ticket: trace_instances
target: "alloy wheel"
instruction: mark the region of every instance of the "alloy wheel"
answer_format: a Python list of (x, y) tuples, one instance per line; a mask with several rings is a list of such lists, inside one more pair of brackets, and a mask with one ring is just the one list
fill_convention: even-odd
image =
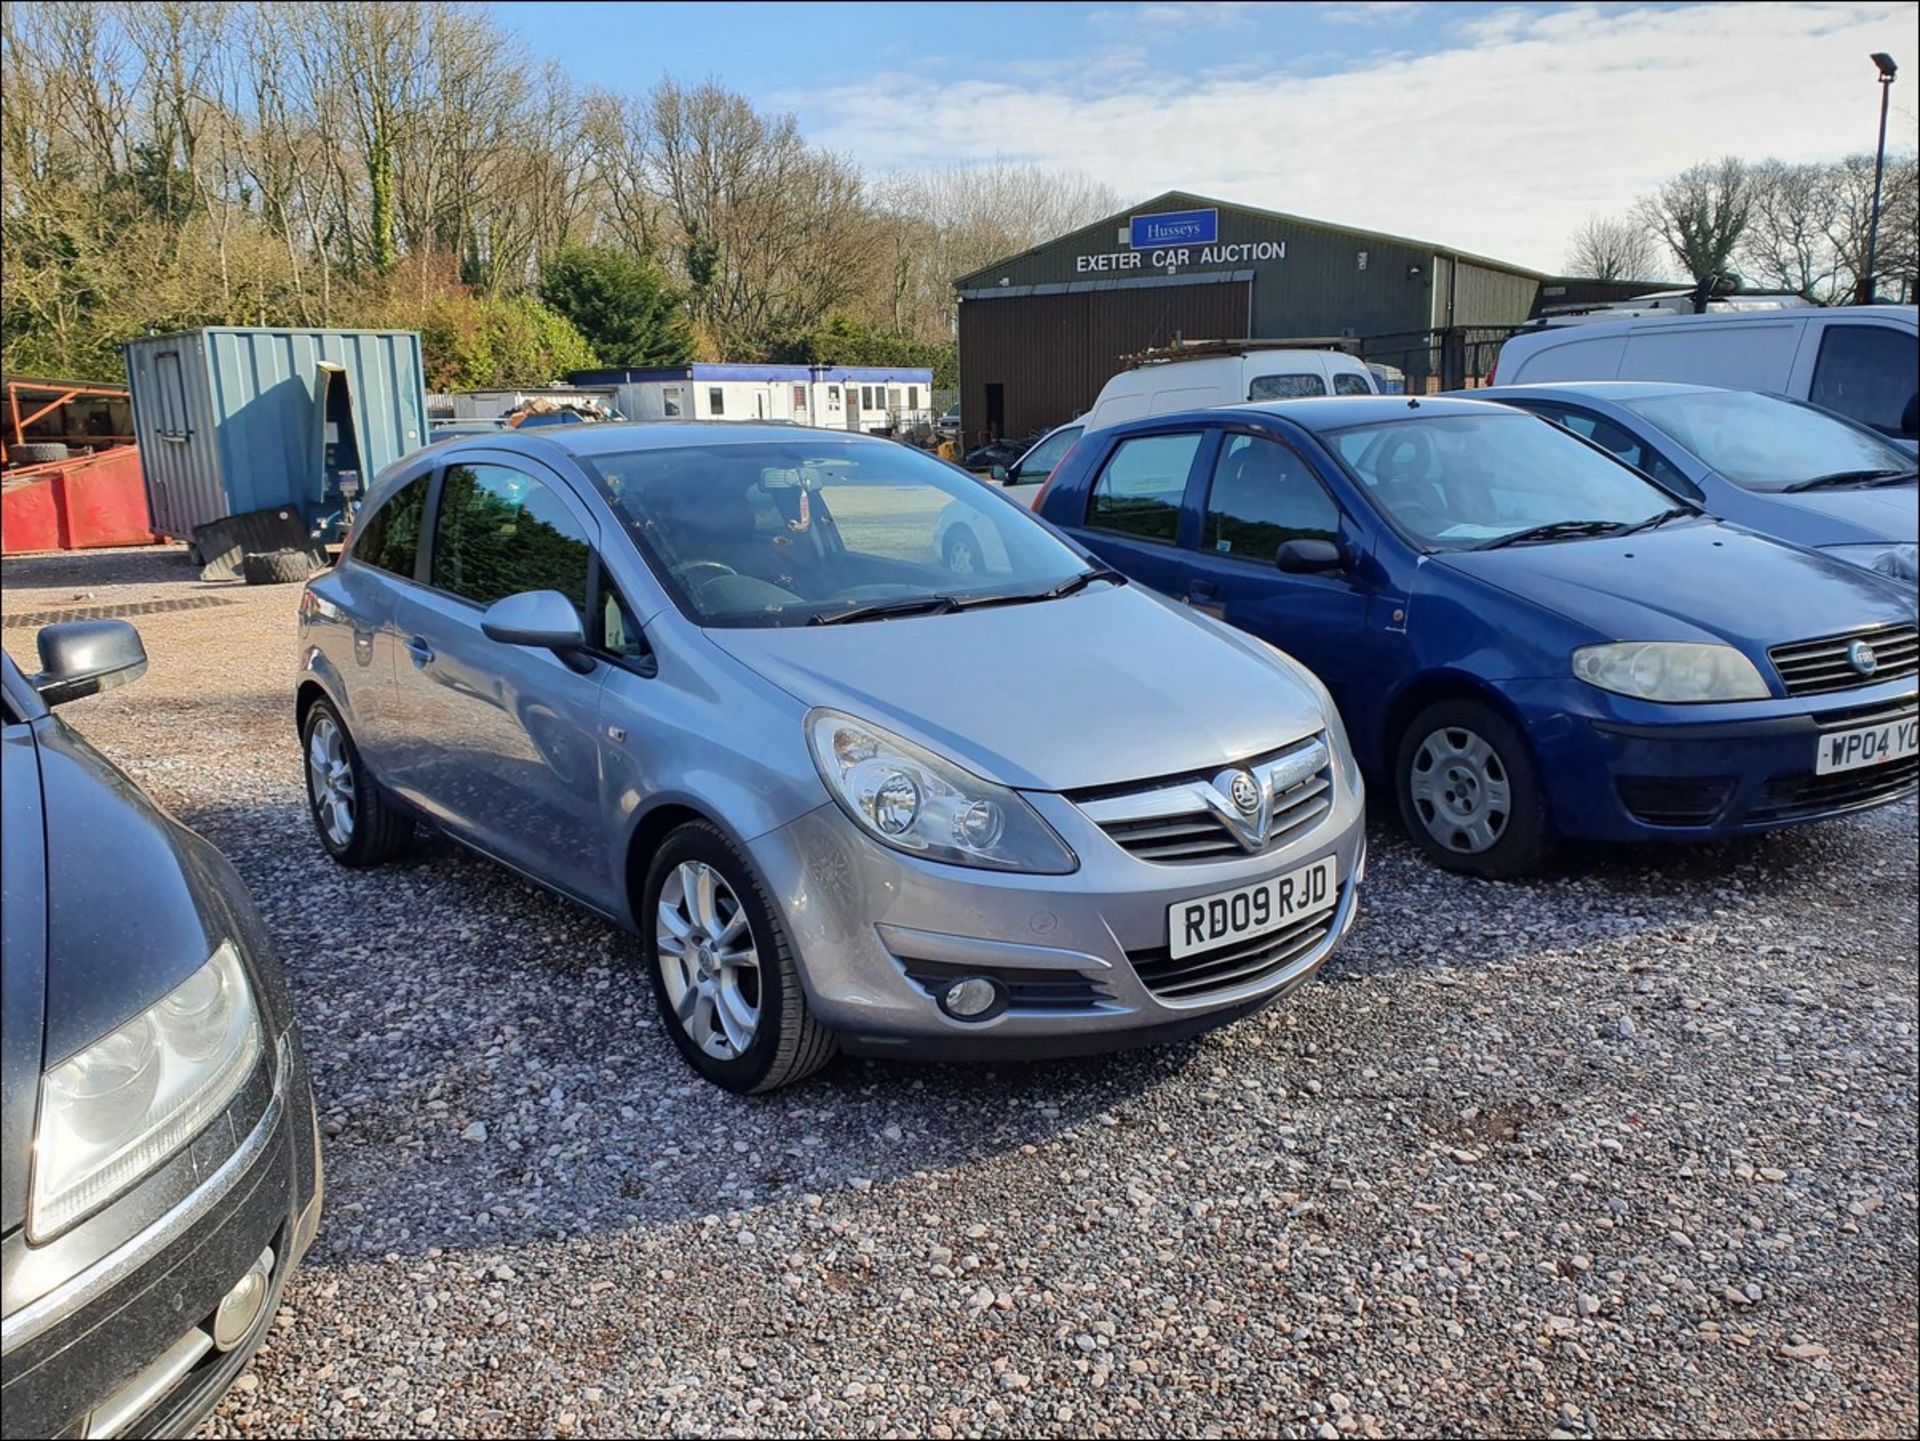
[(312, 801), (317, 822), (331, 847), (343, 851), (353, 842), (355, 818), (355, 784), (352, 766), (341, 731), (329, 716), (322, 715), (315, 722), (308, 739), (307, 763)]
[(759, 960), (750, 922), (738, 897), (720, 872), (703, 862), (689, 861), (676, 866), (662, 887), (657, 909), (656, 957), (670, 1007), (689, 1039), (699, 1049), (719, 1060), (735, 1060), (750, 1047), (759, 1026), (761, 993)]
[(1407, 783), (1414, 809), (1431, 837), (1445, 849), (1466, 854), (1481, 854), (1495, 846), (1506, 831), (1512, 803), (1509, 775), (1498, 753), (1483, 737), (1465, 727), (1451, 726), (1431, 732), (1414, 752)]

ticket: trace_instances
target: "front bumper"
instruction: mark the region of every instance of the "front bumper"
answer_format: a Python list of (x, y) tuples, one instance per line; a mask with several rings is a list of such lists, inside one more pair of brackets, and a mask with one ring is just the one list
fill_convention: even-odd
[(1708, 839), (1775, 829), (1870, 808), (1913, 794), (1920, 762), (1912, 758), (1816, 777), (1816, 751), (1823, 734), (1916, 715), (1916, 681), (1907, 677), (1828, 695), (1709, 705), (1660, 705), (1611, 695), (1572, 679), (1524, 683), (1507, 688), (1532, 740), (1559, 831), (1573, 838), (1603, 841)]
[[(280, 1038), (244, 1135), (202, 1138), (168, 1164), (184, 1164), (196, 1183), (152, 1222), (86, 1264), (68, 1268), (62, 1248), (79, 1250), (90, 1226), (111, 1224), (116, 1209), (169, 1178), (158, 1173), (134, 1193), (42, 1248), (29, 1248), (21, 1231), (6, 1238), (6, 1291), (12, 1308), (0, 1323), (0, 1429), (7, 1438), (185, 1434), (198, 1427), (254, 1352), (274, 1317), (282, 1290), (317, 1231), (322, 1187), (316, 1116), (298, 1039), (290, 1032)], [(257, 1319), (239, 1343), (222, 1352), (212, 1345), (212, 1317), (221, 1300), (269, 1249), (273, 1256), (267, 1297)]]
[[(1071, 875), (1018, 875), (926, 862), (891, 851), (868, 839), (832, 802), (752, 842), (748, 850), (784, 913), (812, 1010), (850, 1052), (918, 1059), (991, 1060), (1077, 1055), (1163, 1040), (1217, 1026), (1264, 1005), (1317, 972), (1353, 923), (1365, 853), (1364, 800), (1356, 774), (1344, 766), (1331, 807), (1309, 831), (1261, 854), (1182, 864), (1147, 861), (1126, 852), (1062, 796), (1029, 794), (1027, 798), (1080, 858)], [(1141, 978), (1169, 966), (1169, 906), (1276, 877), (1326, 856), (1335, 858), (1337, 902), (1306, 924), (1274, 933), (1273, 965), (1262, 969), (1258, 943), (1247, 943), (1249, 978), (1195, 993), (1170, 994)], [(969, 1021), (947, 1015), (934, 1000), (943, 982), (975, 973), (1004, 981), (1007, 1004), (989, 1019)]]

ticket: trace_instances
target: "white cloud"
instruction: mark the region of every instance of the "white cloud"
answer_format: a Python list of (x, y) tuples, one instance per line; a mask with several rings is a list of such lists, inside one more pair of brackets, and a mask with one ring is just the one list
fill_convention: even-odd
[(1698, 5), (1674, 9), (1592, 7), (1497, 12), (1435, 52), (1372, 54), (1341, 73), (1299, 76), (1285, 58), (1267, 60), (1223, 40), (1222, 64), (1174, 74), (1155, 58), (1092, 48), (1071, 73), (1046, 79), (933, 78), (900, 72), (874, 74), (860, 88), (786, 94), (777, 101), (803, 112), (815, 137), (880, 169), (1011, 157), (1088, 171), (1132, 200), (1175, 188), (1434, 241), (1554, 271), (1562, 263), (1567, 235), (1590, 212), (1614, 213), (1694, 160), (1730, 153), (1806, 160), (1872, 148), (1879, 112), (1869, 51), (1890, 49), (1906, 77), (1917, 73), (1912, 4), (1881, 0), (1842, 4)]
[(1405, 23), (1426, 8), (1416, 0), (1318, 0), (1315, 7), (1323, 21), (1335, 24), (1370, 25)]

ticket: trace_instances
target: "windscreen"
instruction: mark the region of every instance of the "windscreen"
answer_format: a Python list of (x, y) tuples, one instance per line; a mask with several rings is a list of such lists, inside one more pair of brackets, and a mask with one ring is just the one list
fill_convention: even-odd
[(1753, 490), (1780, 490), (1825, 476), (1855, 476), (1863, 485), (1879, 474), (1913, 474), (1914, 458), (1866, 429), (1808, 406), (1767, 395), (1736, 391), (1704, 390), (1666, 394), (1618, 402), (1677, 440), (1728, 480)]
[(1086, 571), (1086, 563), (1023, 508), (957, 468), (896, 443), (809, 439), (763, 443), (728, 443), (582, 457), (644, 556), (686, 614), (704, 626), (773, 626), (800, 624), (859, 612), (904, 613), (918, 600), (964, 602), (987, 597), (1040, 596)]
[(1378, 508), (1417, 543), (1433, 551), (1470, 548), (1546, 527), (1590, 522), (1592, 535), (1639, 524), (1674, 508), (1675, 497), (1557, 427), (1521, 413), (1422, 416), (1412, 411), (1404, 418), (1329, 432), (1326, 438)]

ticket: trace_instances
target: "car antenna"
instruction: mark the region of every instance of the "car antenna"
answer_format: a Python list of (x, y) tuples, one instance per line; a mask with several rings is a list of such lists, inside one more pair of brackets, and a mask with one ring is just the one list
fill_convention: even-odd
[(1409, 409), (1419, 409), (1419, 400), (1411, 396), (1408, 401), (1408, 405)]

